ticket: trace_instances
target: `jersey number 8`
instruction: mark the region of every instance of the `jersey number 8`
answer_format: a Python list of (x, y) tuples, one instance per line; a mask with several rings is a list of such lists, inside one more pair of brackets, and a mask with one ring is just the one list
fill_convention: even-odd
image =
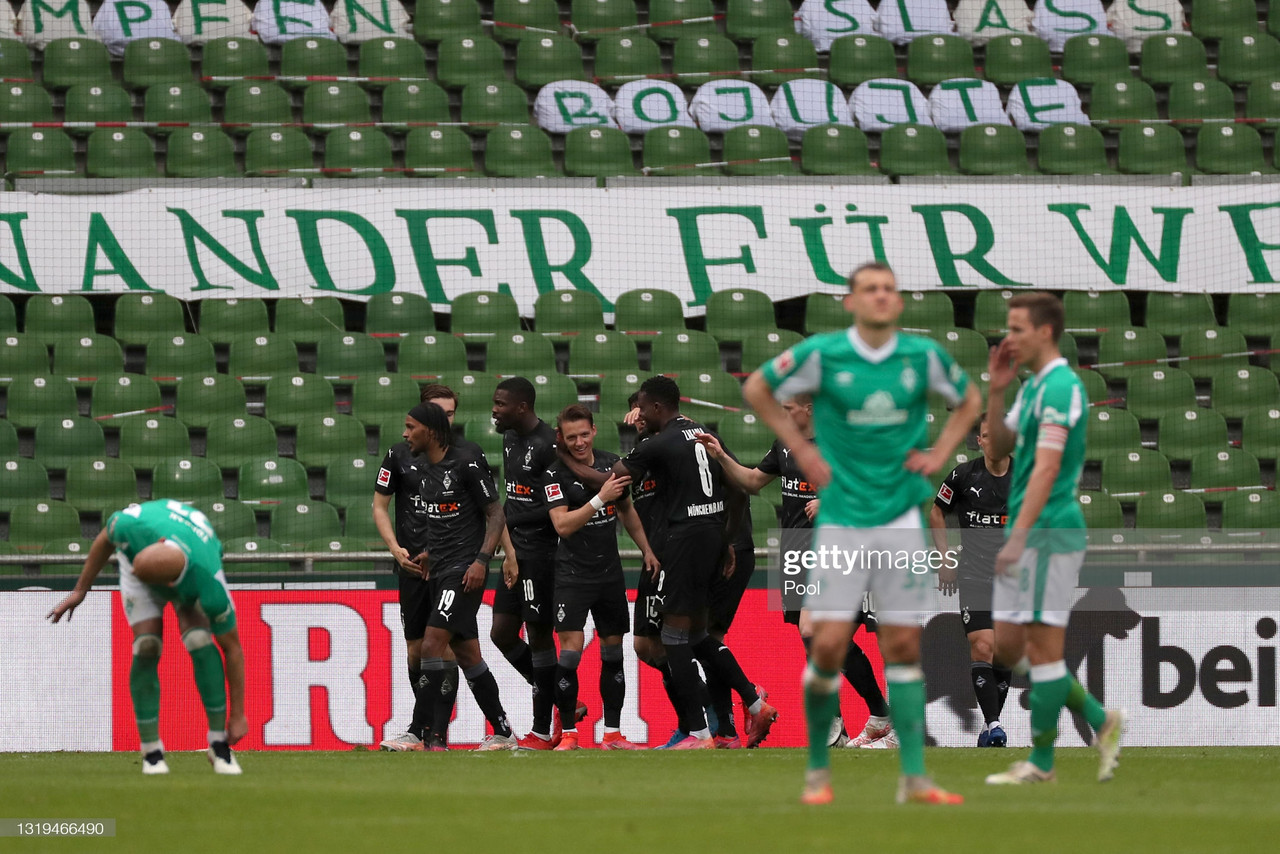
[(702, 491), (709, 498), (713, 496), (713, 478), (710, 469), (710, 460), (705, 446), (699, 443), (694, 445), (695, 455), (698, 465), (700, 479)]

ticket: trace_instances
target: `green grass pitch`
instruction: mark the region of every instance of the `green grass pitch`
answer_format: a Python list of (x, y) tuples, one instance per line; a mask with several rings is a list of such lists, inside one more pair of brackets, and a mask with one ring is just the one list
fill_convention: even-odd
[(981, 778), (1025, 754), (1025, 750), (932, 749), (927, 759), (938, 782), (967, 796), (966, 805), (952, 808), (893, 805), (897, 754), (889, 751), (834, 751), (835, 804), (805, 808), (797, 802), (804, 761), (803, 751), (778, 749), (685, 753), (645, 752), (382, 754), (367, 751), (320, 753), (241, 753), (242, 778), (215, 777), (202, 754), (169, 753), (169, 777), (142, 777), (136, 754), (12, 754), (0, 757), (0, 816), (12, 818), (116, 818), (117, 837), (105, 840), (0, 840), (0, 851), (218, 852), (376, 852), (627, 854), (633, 852), (804, 854), (810, 852), (1061, 852), (1076, 854), (1275, 852), (1280, 836), (1280, 748), (1126, 749), (1114, 782), (1095, 783), (1096, 753), (1087, 749), (1060, 750), (1058, 784), (1017, 789), (985, 787)]

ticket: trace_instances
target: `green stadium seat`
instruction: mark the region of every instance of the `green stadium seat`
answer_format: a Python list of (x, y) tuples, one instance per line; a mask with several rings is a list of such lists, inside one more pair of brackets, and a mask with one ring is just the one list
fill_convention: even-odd
[(303, 416), (296, 426), (296, 439), (295, 458), (307, 468), (313, 470), (326, 468), (333, 460), (343, 457), (348, 457), (367, 451), (364, 425), (353, 416), (333, 414)]
[(201, 74), (211, 89), (225, 89), (234, 84), (232, 80), (207, 80), (213, 77), (233, 78), (240, 77), (263, 77), (269, 74), (269, 61), (265, 46), (255, 39), (235, 36), (212, 39), (205, 43), (201, 52)]
[(80, 538), (80, 516), (73, 506), (63, 501), (42, 500), (16, 504), (9, 510), (9, 532), (8, 541), (22, 552), (33, 552), (41, 549), (52, 540), (67, 538)]
[(283, 335), (295, 343), (314, 344), (324, 336), (335, 331), (342, 331), (345, 327), (344, 312), (341, 301), (334, 297), (304, 297), (297, 299), (280, 299), (276, 304), (274, 329), (277, 335)]
[(17, 129), (8, 134), (5, 150), (5, 170), (15, 176), (72, 177), (77, 173), (73, 142), (62, 131), (51, 129)]
[(553, 372), (542, 372), (536, 373), (528, 372), (524, 374), (535, 387), (538, 411), (546, 416), (548, 421), (552, 421), (556, 415), (566, 407), (579, 402), (577, 387), (573, 380), (565, 375)]
[(663, 175), (721, 174), (719, 166), (694, 166), (712, 162), (709, 141), (705, 133), (696, 128), (676, 127), (665, 127), (648, 130), (644, 135), (642, 157), (645, 171)]
[(725, 173), (731, 176), (757, 176), (790, 175), (798, 172), (798, 167), (791, 157), (788, 141), (784, 132), (777, 128), (764, 126), (739, 126), (731, 129), (723, 135), (723, 157), (726, 162)]
[[(60, 555), (69, 554), (83, 559), (92, 545), (93, 540), (81, 537), (64, 537), (50, 540), (39, 552), (43, 555)], [(63, 574), (74, 577), (80, 572), (83, 563), (42, 563), (39, 567), (39, 571), (42, 576)]]
[(786, 0), (727, 0), (725, 20), (725, 29), (728, 36), (736, 42), (751, 42), (762, 37), (772, 36), (780, 32), (794, 33), (792, 4)]
[(502, 46), (483, 34), (443, 38), (438, 45), (437, 82), (446, 89), (458, 90), (472, 84), (485, 84), (505, 81)]
[(1115, 77), (1129, 77), (1131, 74), (1127, 49), (1123, 40), (1115, 36), (1096, 34), (1081, 34), (1069, 38), (1064, 46), (1061, 69), (1063, 78), (1077, 87), (1088, 87)]
[(1011, 86), (1022, 80), (1032, 78), (1050, 78), (1054, 76), (1053, 65), (1048, 44), (1040, 38), (1018, 33), (997, 36), (986, 43), (983, 77), (998, 85)]
[(1280, 5), (1274, 4), (1269, 4), (1269, 10), (1267, 19), (1266, 30), (1270, 35), (1280, 39)]
[(1241, 419), (1257, 407), (1263, 405), (1275, 405), (1280, 399), (1280, 385), (1275, 374), (1265, 369), (1253, 366), (1236, 370), (1233, 376), (1222, 376), (1214, 382), (1212, 392), (1212, 407), (1229, 420)]
[[(65, 93), (64, 118), (65, 122), (129, 122), (134, 118), (131, 97), (124, 89), (107, 81), (100, 81), (95, 83), (75, 85)], [(94, 129), (90, 127), (75, 127), (66, 129), (74, 137), (88, 137)]]
[(1085, 517), (1086, 527), (1090, 529), (1119, 529), (1124, 527), (1122, 506), (1118, 500), (1102, 492), (1082, 492), (1078, 496), (1078, 501)]
[(789, 330), (775, 329), (746, 337), (742, 342), (742, 363), (741, 367), (743, 372), (754, 371), (770, 359), (804, 339), (802, 335)]
[[(901, 328), (919, 331), (947, 330), (955, 326), (954, 308), (950, 297), (944, 291), (914, 291), (902, 293), (904, 308), (898, 323)], [(842, 301), (838, 298), (833, 301), (835, 308), (832, 313), (832, 323), (839, 323), (832, 329), (842, 329), (849, 325), (849, 315), (844, 310)]]
[(1157, 120), (1159, 116), (1155, 92), (1149, 84), (1141, 80), (1125, 78), (1108, 78), (1097, 83), (1092, 87), (1089, 116), (1093, 122), (1108, 122), (1104, 127), (1113, 130), (1137, 129), (1135, 122)]
[(317, 125), (312, 129), (312, 133), (326, 133), (345, 124), (371, 122), (372, 116), (368, 95), (357, 84), (339, 81), (313, 82), (304, 90), (301, 116), (302, 122)]
[(0, 332), (17, 332), (16, 311), (13, 304), (7, 296), (0, 295)]
[(261, 385), (274, 375), (296, 373), (298, 366), (296, 345), (283, 334), (270, 335), (249, 333), (236, 336), (229, 343), (228, 374), (252, 385)]
[(851, 89), (870, 79), (900, 77), (893, 46), (887, 39), (871, 35), (847, 35), (836, 39), (831, 45), (829, 55), (829, 80), (842, 87)]
[(1280, 294), (1257, 292), (1231, 294), (1228, 299), (1227, 325), (1231, 330), (1239, 332), (1247, 337), (1269, 338), (1276, 329), (1280, 328)]
[(650, 375), (637, 372), (620, 373), (608, 378), (609, 382), (601, 382), (599, 392), (599, 414), (596, 419), (601, 423), (610, 422), (621, 424), (624, 416), (629, 411), (628, 399), (637, 390), (642, 381)]
[(581, 334), (569, 340), (569, 370), (571, 376), (606, 376), (638, 372), (638, 357), (635, 345), (627, 336), (619, 332), (601, 330), (595, 333)]
[(651, 345), (651, 370), (655, 373), (675, 374), (682, 378), (702, 372), (721, 370), (720, 352), (716, 339), (707, 333), (693, 330), (669, 331), (655, 337)]
[[(364, 331), (370, 335), (404, 335), (434, 329), (434, 310), (429, 300), (421, 294), (391, 292), (377, 294), (371, 297), (365, 305)], [(396, 338), (388, 338), (394, 342)]]
[(174, 458), (187, 458), (192, 454), (188, 431), (185, 425), (174, 418), (158, 416), (125, 424), (121, 427), (119, 442), (119, 457), (138, 471), (149, 471), (165, 461)]
[(105, 45), (95, 39), (77, 38), (64, 38), (50, 41), (44, 48), (42, 81), (45, 88), (55, 91), (65, 90), (80, 84), (97, 85), (113, 79), (110, 56)]
[(1259, 486), (1262, 482), (1258, 460), (1250, 453), (1241, 449), (1227, 448), (1201, 450), (1192, 457), (1190, 467), (1190, 486), (1194, 489), (1202, 489), (1224, 487)]
[(1207, 122), (1224, 121), (1235, 121), (1234, 94), (1226, 84), (1215, 80), (1181, 80), (1170, 84), (1168, 94), (1168, 114), (1173, 126), (1181, 130), (1196, 128)]
[(103, 335), (83, 335), (79, 337), (63, 337), (56, 341), (53, 348), (53, 375), (66, 378), (76, 386), (83, 388), (91, 386), (100, 374), (113, 374), (123, 371), (124, 357), (120, 346), (113, 337)]
[(1261, 136), (1252, 126), (1240, 124), (1208, 125), (1201, 128), (1196, 138), (1195, 161), (1197, 169), (1208, 174), (1268, 174), (1277, 171), (1265, 161)]
[(252, 537), (256, 534), (256, 519), (252, 508), (235, 500), (226, 499), (197, 500), (190, 503), (205, 515), (218, 537), (224, 544), (229, 540), (237, 538)]
[(0, 337), (0, 362), (4, 367), (0, 371), (6, 376), (0, 376), (0, 387), (7, 386), (13, 379), (22, 375), (48, 374), (50, 370), (50, 357), (48, 348), (34, 336), (13, 332), (9, 332)]
[(1258, 80), (1249, 85), (1246, 99), (1245, 114), (1247, 118), (1255, 120), (1255, 126), (1261, 130), (1275, 131), (1280, 125), (1280, 79), (1276, 79), (1277, 75), (1273, 75), (1272, 79)]
[(102, 375), (93, 385), (91, 395), (90, 416), (95, 419), (101, 419), (100, 423), (108, 429), (117, 429), (129, 421), (148, 417), (144, 413), (128, 416), (120, 416), (121, 413), (158, 409), (161, 405), (161, 389), (151, 378), (137, 374), (115, 373)]
[(256, 505), (258, 512), (274, 513), (280, 502), (305, 501), (309, 499), (307, 478), (305, 468), (296, 460), (285, 458), (260, 458), (241, 463), (238, 473), (239, 500), (243, 502), (261, 502)]
[(467, 366), (465, 346), (461, 339), (447, 333), (433, 333), (425, 335), (410, 335), (400, 340), (397, 369), (400, 374), (423, 378), (439, 376), (444, 373), (465, 371)]
[(1203, 502), (1197, 494), (1172, 491), (1161, 492), (1157, 491), (1139, 497), (1136, 502), (1135, 523), (1138, 529), (1180, 529), (1190, 531), (1199, 531), (1207, 528), (1207, 516)]
[(1094, 127), (1081, 124), (1057, 124), (1044, 129), (1039, 135), (1037, 153), (1039, 170), (1045, 174), (1068, 175), (1087, 175), (1110, 174), (1114, 172), (1107, 160), (1103, 135)]
[(16, 429), (13, 424), (6, 419), (0, 419), (0, 458), (8, 458), (18, 456), (19, 443)]
[(482, 34), (481, 15), (479, 6), (476, 0), (417, 0), (414, 15), (414, 34), (417, 41), (427, 43), (435, 43), (447, 38), (468, 35), (474, 36)]
[(1280, 458), (1280, 404), (1273, 400), (1246, 411), (1242, 417), (1242, 432), (1241, 447), (1261, 460)]
[(907, 53), (907, 78), (920, 86), (933, 86), (947, 79), (976, 77), (973, 49), (969, 42), (958, 36), (938, 34), (928, 34), (910, 41)]
[[(632, 79), (638, 79), (662, 73), (660, 50), (656, 42), (635, 33), (603, 34), (595, 44), (594, 80), (602, 85), (619, 85)], [(596, 5), (594, 0), (587, 0), (589, 5)]]
[[(263, 537), (242, 537), (223, 541), (224, 555), (259, 554), (265, 555), (285, 552), (284, 546), (269, 538)], [(289, 563), (281, 561), (227, 561), (227, 573), (262, 573), (277, 574), (290, 571)]]
[(1099, 371), (1079, 368), (1073, 369), (1084, 386), (1087, 398), (1094, 404), (1112, 399), (1107, 387), (1107, 382)]
[(462, 90), (460, 120), (468, 124), (467, 131), (476, 134), (486, 134), (499, 125), (527, 124), (529, 120), (529, 108), (526, 94), (513, 83), (501, 81), (470, 84)]
[(6, 417), (18, 429), (34, 428), (45, 418), (64, 418), (74, 416), (79, 412), (76, 400), (75, 386), (63, 378), (49, 375), (23, 375), (14, 377), (8, 388), (7, 394)]
[(629, 139), (626, 134), (617, 129), (608, 127), (582, 127), (572, 130), (564, 139), (564, 155), (565, 175), (572, 177), (592, 177), (601, 178), (636, 174)]
[[(412, 39), (395, 37), (371, 39), (360, 44), (358, 55), (357, 76), (369, 78), (404, 78), (420, 80), (426, 83), (428, 77), (424, 53), (420, 45)], [(392, 81), (388, 79), (379, 80), (375, 79), (366, 84), (371, 88), (382, 89)]]
[(1226, 354), (1246, 353), (1248, 349), (1245, 336), (1233, 330), (1214, 327), (1187, 331), (1181, 336), (1179, 354), (1187, 360), (1180, 363), (1180, 367), (1188, 372), (1193, 378), (1214, 381), (1218, 378), (1234, 374), (1237, 370), (1248, 367), (1248, 357), (1242, 355), (1230, 356)]
[(146, 345), (156, 336), (185, 335), (185, 305), (182, 301), (163, 293), (150, 294), (124, 294), (115, 302), (114, 337), (123, 345)]
[(401, 416), (420, 401), (420, 389), (418, 383), (406, 373), (361, 374), (352, 385), (352, 414), (368, 427), (376, 427), (390, 417)]
[(165, 460), (155, 467), (152, 477), (151, 499), (170, 499), (187, 502), (223, 500), (224, 494), (223, 482), (220, 468), (206, 458), (193, 457)]
[(0, 463), (0, 469), (3, 473), (5, 488), (0, 493), (0, 513), (7, 514), (16, 506), (33, 502), (49, 500), (50, 495), (48, 474), (44, 466), (35, 460), (6, 455)]
[(639, 337), (649, 337), (660, 333), (685, 331), (683, 309), (679, 297), (667, 290), (643, 288), (630, 290), (620, 294), (615, 303), (615, 329)]
[(492, 130), (488, 136), (484, 159), (485, 173), (492, 177), (533, 177), (556, 176), (558, 172), (553, 160), (550, 140), (544, 132), (530, 125), (504, 127)]
[(1183, 139), (1180, 133), (1169, 125), (1132, 125), (1121, 129), (1118, 138), (1118, 167), (1122, 174), (1147, 174), (1156, 175), (1177, 173), (1184, 174), (1189, 173)]
[(182, 42), (172, 39), (136, 39), (127, 45), (124, 53), (122, 75), (125, 87), (134, 90), (144, 90), (150, 87), (191, 82), (193, 78), (190, 56)]
[(493, 19), (495, 23), (493, 30), (494, 39), (501, 43), (514, 44), (529, 38), (539, 38), (551, 32), (560, 32), (559, 8), (555, 0), (494, 0), (493, 9)]
[(86, 163), (86, 175), (95, 178), (124, 178), (157, 177), (157, 170), (151, 141), (143, 131), (129, 128), (99, 128), (89, 136)]
[(702, 35), (690, 35), (679, 38), (674, 44), (672, 54), (672, 72), (676, 75), (675, 80), (679, 85), (695, 87), (708, 81), (738, 76), (739, 70), (738, 48), (726, 37), (710, 33)]
[(1168, 490), (1172, 487), (1169, 461), (1158, 451), (1142, 449), (1133, 449), (1128, 451), (1114, 452), (1103, 459), (1101, 466), (1101, 486), (1103, 491), (1113, 496), (1121, 496), (1122, 503), (1133, 503), (1137, 497), (1133, 493)]
[(985, 373), (989, 358), (989, 346), (984, 334), (968, 329), (959, 328), (934, 332), (935, 339), (973, 379), (978, 379)]
[(521, 328), (518, 308), (511, 294), (499, 292), (471, 291), (457, 295), (452, 302), (451, 330), (456, 335), (469, 335), (488, 336), (503, 332), (515, 332)]
[(1146, 327), (1163, 335), (1167, 338), (1176, 338), (1187, 332), (1200, 330), (1217, 325), (1211, 300), (1207, 293), (1188, 294), (1161, 292), (1153, 292), (1148, 295), (1146, 314)]
[(1158, 449), (1171, 461), (1189, 461), (1194, 454), (1203, 449), (1212, 450), (1228, 447), (1228, 435), (1226, 422), (1220, 414), (1212, 410), (1197, 407), (1180, 412), (1170, 412), (1158, 418)]
[(844, 294), (811, 293), (806, 299), (804, 330), (807, 335), (846, 329), (854, 322), (852, 316), (844, 307)]
[[(367, 551), (368, 547), (364, 541), (358, 538), (332, 536), (325, 538), (323, 537), (304, 544), (303, 550), (313, 552), (346, 553)], [(362, 572), (373, 568), (373, 562), (361, 560), (313, 560), (313, 572)]]
[(210, 374), (205, 376), (192, 375), (180, 381), (176, 388), (176, 416), (190, 428), (209, 430), (214, 424), (229, 418), (246, 416), (246, 393), (243, 385), (238, 379), (222, 374)]
[(290, 550), (299, 551), (306, 550), (308, 542), (322, 538), (336, 536), (342, 529), (336, 509), (325, 502), (313, 501), (289, 501), (281, 504), (272, 514), (271, 527), (272, 538)]
[(715, 425), (738, 409), (745, 407), (742, 397), (741, 384), (735, 377), (714, 367), (682, 375), (678, 381), (682, 397), (706, 403), (682, 403), (681, 411), (690, 418), (705, 424)]
[(1257, 33), (1259, 28), (1257, 6), (1250, 0), (1192, 0), (1190, 20), (1192, 33), (1200, 39), (1209, 40), (1223, 39), (1234, 34), (1247, 33)]
[(997, 124), (984, 124), (967, 127), (960, 133), (959, 166), (961, 173), (975, 175), (1019, 175), (1032, 171), (1028, 165), (1026, 144), (1021, 131), (1009, 125)]
[(802, 138), (800, 163), (801, 171), (809, 175), (866, 175), (877, 174), (877, 170), (871, 165), (866, 134), (858, 128), (832, 124), (814, 127), (807, 130)]
[[(442, 378), (441, 383), (453, 389), (459, 396), (458, 407), (455, 416), (455, 426), (464, 427), (471, 421), (484, 425), (490, 422), (492, 406), (492, 395), (498, 379), (489, 374), (467, 372)], [(382, 447), (400, 440), (404, 427), (404, 416), (395, 421), (395, 429), (391, 430), (391, 423), (384, 424), (382, 428)]]
[(324, 167), (330, 177), (359, 177), (371, 174), (375, 175), (384, 174), (395, 177), (400, 173), (386, 172), (394, 166), (391, 142), (384, 133), (374, 128), (338, 128), (327, 137), (324, 152)]
[[(819, 63), (815, 48), (809, 40), (787, 27), (781, 30), (764, 33), (754, 42), (752, 50), (752, 82), (762, 86), (779, 86), (789, 81), (813, 76), (818, 73)], [(754, 5), (757, 0), (744, 0)], [(784, 3), (787, 8), (790, 17), (789, 3)]]
[(1139, 68), (1141, 77), (1149, 83), (1156, 85), (1167, 85), (1178, 80), (1192, 80), (1209, 78), (1205, 48), (1202, 42), (1193, 35), (1175, 33), (1147, 38), (1143, 43)]
[[(651, 26), (647, 32), (650, 38), (660, 43), (671, 42), (687, 36), (698, 36), (716, 33), (715, 23), (711, 19), (716, 13), (711, 0), (649, 0), (649, 23), (662, 26)], [(699, 19), (695, 22), (675, 24), (670, 22), (690, 20)]]
[(53, 345), (64, 339), (75, 339), (96, 333), (92, 306), (85, 297), (77, 295), (54, 295), (38, 294), (30, 297), (26, 303), (24, 329), (26, 335), (47, 345)]
[(954, 172), (947, 154), (946, 140), (942, 132), (931, 126), (915, 124), (899, 124), (885, 130), (881, 136), (880, 167), (883, 172), (892, 176), (914, 175), (942, 175)]
[(1087, 415), (1086, 452), (1086, 461), (1100, 461), (1106, 456), (1112, 453), (1141, 448), (1141, 438), (1138, 420), (1131, 413), (1104, 407), (1091, 407)]
[(305, 418), (315, 415), (336, 414), (334, 392), (329, 380), (314, 374), (296, 374), (273, 376), (266, 384), (264, 399), (264, 414), (277, 427), (295, 427)]
[(214, 419), (206, 429), (206, 458), (218, 465), (223, 471), (234, 471), (246, 460), (273, 458), (277, 456), (277, 438), (272, 424), (262, 416), (236, 415)]
[(1275, 78), (1280, 65), (1280, 41), (1270, 35), (1258, 32), (1255, 28), (1252, 32), (1238, 33), (1223, 37), (1218, 46), (1217, 72), (1219, 80), (1232, 86), (1247, 86), (1259, 81), (1269, 81)]
[(572, 0), (569, 17), (576, 39), (583, 43), (598, 43), (600, 39), (613, 35), (612, 31), (622, 28), (635, 26), (638, 22), (637, 10), (634, 0)]
[(231, 83), (225, 94), (223, 118), (225, 123), (238, 126), (227, 128), (230, 134), (242, 136), (264, 133), (266, 129), (254, 129), (251, 125), (293, 122), (293, 112), (288, 93), (275, 82), (256, 80), (247, 80)]
[[(1099, 335), (1098, 348), (1098, 363), (1104, 364), (1162, 359), (1167, 358), (1167, 350), (1163, 337), (1154, 330), (1137, 327), (1113, 327)], [(1150, 365), (1107, 366), (1099, 369), (1109, 379), (1127, 379), (1149, 369)]]
[(535, 333), (518, 332), (496, 334), (486, 339), (486, 372), (502, 376), (523, 375), (529, 372), (541, 372), (550, 373), (555, 371), (555, 357), (554, 348), (550, 341)]
[(727, 413), (721, 416), (718, 427), (718, 433), (725, 447), (732, 451), (744, 466), (752, 467), (760, 462), (770, 449), (776, 436), (757, 415), (751, 412), (740, 413)]
[(1223, 499), (1221, 520), (1223, 530), (1264, 530), (1280, 528), (1280, 495), (1272, 491), (1248, 491), (1227, 494)]
[(713, 292), (706, 302), (706, 330), (719, 342), (741, 342), (757, 333), (776, 328), (776, 320), (772, 299), (763, 292), (747, 288), (732, 288)]
[(538, 333), (552, 341), (569, 341), (584, 334), (604, 331), (603, 308), (600, 298), (596, 294), (575, 289), (561, 289), (540, 293), (535, 301), (534, 308), (535, 327)]
[(163, 387), (172, 386), (184, 378), (213, 374), (216, 370), (216, 359), (213, 347), (209, 340), (202, 335), (191, 333), (184, 333), (166, 337), (157, 336), (147, 343), (145, 373)]
[(169, 177), (188, 178), (232, 177), (240, 175), (235, 159), (233, 142), (227, 135), (214, 128), (178, 128), (168, 136), (166, 159), (166, 173)]
[(542, 33), (537, 33), (523, 39), (517, 44), (514, 77), (516, 83), (527, 90), (536, 90), (547, 84), (562, 80), (585, 80), (581, 49), (575, 42), (565, 36)]
[(1142, 366), (1128, 376), (1126, 408), (1140, 420), (1156, 420), (1167, 414), (1184, 412), (1197, 406), (1194, 383), (1190, 375), (1178, 369), (1162, 366)]
[(433, 82), (424, 80), (391, 82), (382, 90), (382, 121), (393, 126), (384, 129), (389, 133), (404, 133), (409, 130), (408, 123), (423, 122), (451, 122), (451, 117), (446, 92)]
[(365, 509), (371, 502), (371, 495), (378, 467), (377, 458), (362, 454), (336, 458), (327, 466), (324, 480), (325, 484), (324, 501), (350, 514), (352, 508)]
[(281, 46), (279, 76), (297, 79), (283, 81), (287, 89), (303, 89), (309, 86), (310, 81), (301, 78), (316, 77), (343, 77), (348, 75), (348, 64), (345, 46), (333, 39), (297, 38), (286, 42)]
[(316, 344), (316, 373), (332, 381), (349, 381), (361, 375), (382, 374), (386, 369), (385, 351), (379, 341), (363, 333), (331, 331), (321, 334)]
[(15, 39), (3, 38), (0, 42), (0, 78), (8, 80), (34, 80), (35, 76), (27, 47), (21, 42)]
[(0, 89), (0, 122), (52, 122), (54, 118), (53, 104), (48, 92), (37, 84), (31, 83), (7, 82)]
[(45, 418), (35, 426), (35, 448), (34, 459), (50, 470), (64, 470), (75, 460), (90, 457), (95, 458), (105, 456), (105, 438), (100, 422), (72, 414), (59, 418)]
[[(144, 98), (143, 120), (148, 122), (165, 123), (207, 123), (212, 121), (212, 105), (208, 95), (195, 81), (154, 85), (147, 89)], [(155, 130), (157, 135), (166, 136), (171, 129), (162, 127)]]
[(311, 170), (313, 166), (313, 156), (311, 144), (306, 135), (298, 128), (287, 128), (273, 129), (261, 128), (250, 133), (245, 144), (245, 171), (248, 176), (276, 176), (295, 170)]

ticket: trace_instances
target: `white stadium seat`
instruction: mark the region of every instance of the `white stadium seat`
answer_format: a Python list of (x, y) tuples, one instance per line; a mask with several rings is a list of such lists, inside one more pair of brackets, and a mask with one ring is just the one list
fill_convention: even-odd
[(122, 57), (129, 42), (139, 39), (178, 39), (166, 0), (129, 0), (125, 2), (109, 2), (103, 3), (93, 21), (94, 30), (114, 57)]
[(615, 118), (619, 127), (628, 134), (641, 135), (652, 129), (662, 127), (696, 127), (690, 114), (686, 97), (680, 87), (668, 81), (644, 79), (628, 82), (618, 89), (613, 100)]
[(929, 102), (914, 83), (894, 78), (877, 78), (860, 83), (850, 98), (849, 105), (858, 126), (869, 131), (882, 131), (897, 124), (932, 124)]
[(768, 100), (761, 88), (749, 82), (731, 80), (708, 82), (699, 87), (690, 104), (690, 113), (699, 128), (708, 133), (721, 133), (736, 127), (749, 125), (764, 126), (775, 126)]
[(945, 80), (935, 87), (928, 98), (933, 125), (945, 132), (957, 132), (976, 124), (1009, 124), (999, 92), (993, 83), (971, 78)]
[(1141, 51), (1143, 41), (1150, 36), (1171, 33), (1183, 33), (1186, 29), (1185, 11), (1180, 0), (1114, 0), (1108, 12), (1108, 21), (1114, 34), (1123, 39), (1129, 52), (1136, 54)]
[(615, 127), (614, 102), (601, 87), (584, 81), (567, 80), (553, 82), (542, 87), (535, 99), (533, 110), (535, 124), (549, 133), (566, 134), (578, 127)]
[(1038, 0), (1033, 13), (1033, 32), (1048, 43), (1052, 51), (1060, 52), (1071, 37), (1083, 34), (1108, 34), (1106, 15), (1100, 0)]
[(387, 36), (412, 37), (412, 27), (408, 10), (397, 0), (335, 0), (330, 20), (330, 25), (338, 40), (344, 43), (358, 43)]
[(180, 38), (187, 44), (202, 45), (214, 39), (226, 37), (246, 38), (251, 36), (251, 9), (241, 0), (182, 0), (173, 16), (174, 27)]
[(955, 12), (956, 32), (974, 45), (984, 45), (991, 39), (1002, 35), (1017, 34), (1027, 34), (1031, 33), (1032, 12), (1024, 0), (960, 0)]
[(280, 44), (298, 38), (334, 38), (328, 13), (320, 2), (306, 3), (289, 0), (258, 0), (253, 13), (252, 22), (253, 30), (264, 44)]
[(777, 125), (792, 141), (799, 141), (807, 130), (816, 126), (830, 124), (854, 125), (853, 119), (844, 95), (838, 87), (827, 81), (815, 79), (801, 79), (791, 81), (779, 86), (771, 102), (771, 110)]
[(50, 41), (63, 38), (87, 38), (98, 40), (92, 25), (90, 8), (86, 0), (73, 0), (62, 7), (55, 4), (39, 4), (27, 0), (17, 12), (16, 30), (26, 45), (42, 50)]
[(905, 44), (921, 36), (935, 34), (948, 34), (954, 32), (955, 27), (945, 0), (880, 0), (877, 22), (880, 35), (896, 44)]
[(876, 14), (868, 0), (804, 0), (797, 16), (796, 30), (809, 39), (820, 53), (827, 52), (834, 40), (847, 35), (875, 33)]
[(1080, 98), (1074, 87), (1066, 81), (1048, 78), (1037, 78), (1018, 82), (1010, 92), (1008, 102), (1008, 116), (1015, 126), (1024, 131), (1038, 132), (1051, 125), (1063, 123), (1088, 124), (1089, 120), (1083, 111)]

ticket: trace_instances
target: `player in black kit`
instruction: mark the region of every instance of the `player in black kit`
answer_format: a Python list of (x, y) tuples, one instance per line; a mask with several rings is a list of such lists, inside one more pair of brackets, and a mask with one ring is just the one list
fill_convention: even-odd
[(929, 522), (935, 545), (942, 553), (948, 549), (945, 514), (954, 515), (961, 529), (961, 548), (958, 567), (950, 569), (945, 563), (939, 572), (939, 590), (948, 595), (958, 590), (961, 614), (971, 651), (971, 680), (985, 723), (977, 742), (979, 747), (1006, 747), (1007, 737), (999, 719), (1009, 688), (1012, 672), (993, 665), (994, 635), (992, 617), (992, 598), (995, 558), (1005, 541), (1003, 529), (1007, 520), (1007, 502), (1010, 480), (1011, 458), (992, 456), (985, 412), (979, 423), (978, 443), (983, 453), (982, 457), (957, 465), (940, 486), (930, 513)]
[[(779, 476), (782, 482), (781, 528), (790, 530), (811, 529), (818, 505), (817, 490), (806, 480), (789, 449), (777, 439), (756, 468), (747, 468), (726, 453), (715, 436), (707, 434), (700, 439), (707, 447), (710, 454), (722, 464), (726, 476), (745, 492), (755, 495)], [(869, 717), (861, 733), (851, 740), (844, 731), (842, 719), (837, 717), (832, 729), (831, 742), (833, 746), (865, 747), (875, 745), (881, 747), (893, 747), (892, 730), (886, 702), (875, 676), (872, 664), (858, 644), (850, 638), (843, 667), (846, 679), (868, 706)], [(812, 398), (805, 393), (788, 400), (783, 406), (803, 436), (813, 442)], [(797, 626), (807, 652), (811, 639), (807, 615), (799, 611), (785, 611), (783, 621)], [(860, 622), (874, 632), (874, 620), (864, 611), (858, 615), (855, 626)]]
[(565, 408), (557, 418), (557, 444), (580, 463), (609, 476), (597, 493), (575, 477), (570, 468), (558, 463), (550, 468), (544, 490), (551, 519), (560, 538), (555, 561), (555, 622), (560, 644), (555, 696), (561, 720), (567, 722), (556, 750), (572, 750), (580, 747), (575, 718), (578, 705), (578, 668), (584, 646), (584, 627), (588, 613), (592, 616), (600, 643), (601, 668), (599, 685), (604, 711), (603, 749), (640, 749), (622, 736), (620, 729), (625, 689), (622, 642), (629, 620), (626, 586), (618, 548), (617, 523), (619, 519), (641, 550), (645, 573), (656, 573), (659, 567), (642, 525), (626, 494), (630, 479), (611, 472), (618, 455), (592, 448), (596, 432), (591, 411), (578, 403)]
[[(694, 659), (737, 692), (747, 710), (748, 745), (763, 740), (776, 717), (776, 710), (761, 699), (726, 645), (715, 641), (707, 631), (713, 576), (720, 571), (732, 574), (733, 560), (726, 561), (730, 537), (736, 530), (745, 498), (737, 488), (727, 489), (721, 469), (695, 437), (706, 429), (679, 414), (679, 387), (667, 376), (653, 376), (642, 384), (637, 403), (651, 435), (613, 468), (616, 473), (638, 479), (652, 473), (658, 483), (655, 501), (665, 512), (667, 532), (659, 554), (662, 562), (655, 598), (663, 620), (661, 635), (684, 719), (692, 729), (689, 737), (671, 749), (715, 748), (700, 701), (703, 692)], [(730, 495), (736, 499), (737, 507), (730, 507)]]

